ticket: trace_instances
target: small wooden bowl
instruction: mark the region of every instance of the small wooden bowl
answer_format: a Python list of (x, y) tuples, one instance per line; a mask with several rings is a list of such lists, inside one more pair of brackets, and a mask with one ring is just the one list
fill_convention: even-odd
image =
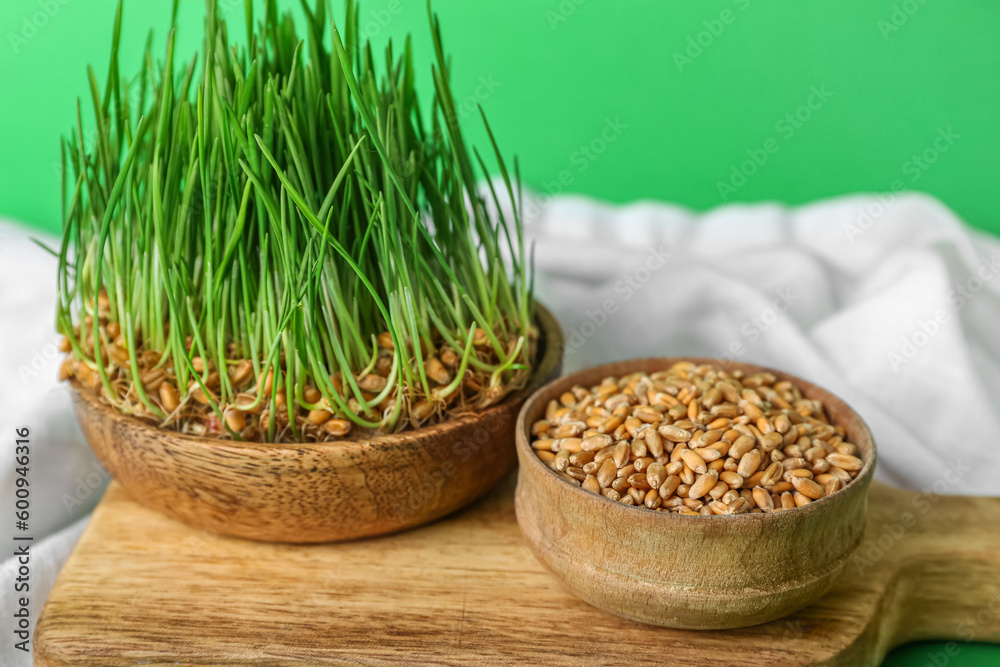
[(845, 427), (847, 440), (856, 444), (865, 463), (857, 478), (837, 493), (797, 508), (776, 513), (717, 516), (686, 516), (627, 506), (569, 484), (547, 467), (530, 448), (530, 426), (544, 415), (547, 404), (575, 385), (591, 387), (606, 377), (664, 370), (681, 360), (720, 365), (715, 359), (661, 358), (612, 363), (569, 375), (543, 387), (521, 408), (516, 433), (520, 467), (515, 500), (517, 518), (525, 538), (538, 559), (576, 595), (595, 606), (629, 619), (661, 626), (686, 629), (720, 629), (756, 625), (784, 616), (812, 603), (829, 590), (862, 540), (866, 526), (867, 492), (875, 468), (876, 449), (870, 431), (858, 415), (842, 401), (819, 387), (785, 373), (741, 363), (726, 363), (723, 368), (751, 373), (766, 370), (799, 386), (808, 398), (822, 400), (833, 423)]
[(563, 345), (561, 329), (551, 313), (539, 305), (536, 312), (540, 333), (538, 360), (530, 385), (487, 410), (415, 430), (363, 440), (300, 444), (258, 444), (189, 436), (161, 429), (115, 411), (95, 394), (74, 385), (75, 410), (84, 435), (99, 460), (119, 483), (139, 502), (194, 527), (215, 533), (269, 541), (302, 543), (346, 540), (390, 533), (421, 525), (458, 510), (489, 491), (511, 468), (515, 460), (514, 431), (517, 411), (533, 390), (560, 374)]

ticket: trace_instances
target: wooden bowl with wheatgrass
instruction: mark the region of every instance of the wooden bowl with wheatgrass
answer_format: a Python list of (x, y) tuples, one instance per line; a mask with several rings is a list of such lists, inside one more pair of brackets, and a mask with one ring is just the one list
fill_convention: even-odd
[[(533, 553), (574, 594), (597, 607), (632, 620), (676, 629), (720, 629), (756, 625), (787, 615), (816, 601), (832, 587), (861, 541), (866, 527), (867, 493), (875, 469), (876, 447), (867, 425), (846, 403), (818, 386), (783, 372), (752, 365), (696, 358), (652, 358), (607, 364), (562, 377), (537, 391), (522, 408), (516, 429), (519, 469), (515, 503), (518, 522)], [(695, 378), (699, 371), (711, 371), (710, 382)]]
[(194, 527), (214, 533), (262, 540), (299, 543), (337, 541), (388, 534), (422, 525), (463, 508), (492, 489), (515, 464), (514, 429), (519, 408), (532, 391), (560, 374), (563, 340), (559, 324), (545, 308), (538, 306), (539, 348), (529, 384), (487, 409), (454, 417), (435, 424), (393, 434), (354, 432), (347, 437), (325, 442), (265, 444), (195, 436), (162, 429), (118, 412), (73, 379), (74, 408), (85, 438), (107, 471), (139, 502)]
[(532, 278), (515, 185), (489, 132), (505, 186), (483, 195), (475, 181), (486, 166), (466, 147), (457, 118), (438, 20), (429, 16), (435, 57), (433, 104), (418, 106), (411, 44), (373, 63), (352, 2), (325, 47), (327, 4), (320, 0), (306, 14), (308, 40), (299, 40), (291, 14), (280, 16), (273, 2), (257, 24), (247, 3), (247, 46), (232, 47), (216, 3), (207, 2), (202, 53), (175, 68), (175, 26), (171, 26), (164, 63), (157, 67), (148, 48), (137, 76), (120, 76), (121, 3), (115, 16), (111, 66), (103, 93), (91, 76), (97, 131), (93, 143), (80, 126), (64, 145), (64, 225), (59, 255), (57, 321), (67, 357), (59, 372), (76, 393), (76, 411), (85, 436), (102, 463), (137, 501), (210, 533), (287, 542), (319, 542), (379, 535), (426, 523), (470, 503), (503, 477), (514, 463), (513, 429), (517, 410), (530, 391), (559, 373), (563, 339), (557, 321), (532, 298)]

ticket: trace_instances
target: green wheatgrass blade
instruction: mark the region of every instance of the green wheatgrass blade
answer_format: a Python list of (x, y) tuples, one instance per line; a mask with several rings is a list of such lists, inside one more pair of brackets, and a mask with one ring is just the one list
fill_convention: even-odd
[[(106, 81), (102, 87), (91, 69), (87, 73), (94, 128), (85, 132), (79, 99), (72, 134), (60, 144), (63, 232), (58, 257), (56, 321), (80, 379), (97, 380), (99, 393), (117, 409), (169, 428), (239, 439), (297, 441), (332, 437), (306, 419), (309, 410), (324, 409), (358, 427), (392, 432), (414, 424), (409, 411), (422, 400), (435, 402), (434, 419), (448, 417), (448, 411), (499, 399), (508, 388), (523, 386), (533, 353), (527, 341), (533, 284), (514, 187), (488, 124), (487, 131), (513, 209), (505, 216), (491, 182), (487, 187), (498, 214), (492, 220), (476, 180), (487, 175), (482, 156), (467, 149), (459, 125), (438, 19), (428, 12), (435, 59), (429, 121), (417, 99), (415, 57), (411, 39), (399, 55), (389, 46), (379, 58), (359, 31), (359, 9), (347, 0), (342, 27), (331, 26), (327, 0), (300, 1), (306, 21), (303, 38), (275, 0), (266, 0), (256, 23), (251, 0), (244, 0), (245, 46), (232, 44), (216, 0), (207, 0), (201, 58), (176, 55), (178, 1), (174, 0), (163, 61), (154, 62), (149, 35), (135, 76), (121, 75), (118, 47), (127, 36), (122, 1), (116, 5)], [(426, 360), (440, 355), (449, 365), (449, 384), (439, 386), (425, 371)], [(238, 407), (246, 417), (247, 428), (234, 433), (225, 416)], [(253, 373), (237, 382), (230, 372), (246, 359)], [(165, 410), (163, 387), (173, 386), (180, 403)], [(362, 390), (371, 374), (383, 377), (375, 392)], [(310, 404), (303, 396), (314, 387), (324, 399)], [(161, 389), (144, 385), (155, 368)], [(478, 325), (489, 344), (475, 346)]]
[(148, 126), (148, 119), (143, 117), (136, 132), (136, 140), (130, 147), (120, 171), (109, 196), (109, 201), (100, 225), (100, 235), (96, 249), (96, 257), (93, 284), (94, 311), (92, 318), (92, 333), (95, 346), (95, 353), (94, 362), (104, 388), (109, 395), (114, 395), (103, 362), (100, 342), (102, 334), (100, 330), (96, 309), (97, 296), (102, 285), (102, 271), (104, 259), (104, 247), (110, 234), (114, 210), (127, 179), (143, 136)]

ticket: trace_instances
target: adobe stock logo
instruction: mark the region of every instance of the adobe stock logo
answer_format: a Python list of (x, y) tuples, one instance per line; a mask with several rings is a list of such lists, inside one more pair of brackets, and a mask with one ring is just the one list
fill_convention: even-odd
[(898, 31), (920, 10), (927, 0), (903, 0), (903, 2), (891, 6), (893, 10), (887, 19), (881, 19), (877, 22), (877, 26), (885, 41), (889, 40), (891, 34)]
[(595, 311), (585, 310), (586, 320), (577, 326), (568, 329), (564, 349), (567, 355), (577, 351), (601, 328), (607, 324), (611, 317), (619, 311), (621, 304), (628, 302), (650, 279), (654, 273), (666, 266), (673, 253), (662, 245), (651, 247), (645, 259), (629, 273), (624, 275), (614, 286), (614, 291), (620, 298), (606, 298)]
[[(858, 211), (856, 222), (849, 222), (843, 226), (847, 239), (853, 243), (875, 225), (897, 201), (897, 196), (906, 188), (906, 184), (902, 179), (898, 178), (891, 181), (888, 192), (876, 194), (874, 200)], [(901, 172), (912, 182), (918, 181), (941, 157), (945, 153), (949, 151), (961, 136), (954, 131), (952, 126), (938, 128), (936, 137), (922, 150), (914, 154), (901, 165)]]
[[(738, 13), (731, 9), (725, 8), (719, 12), (718, 17), (701, 21), (704, 29), (688, 37), (683, 51), (674, 51), (671, 55), (678, 72), (683, 73), (684, 69), (693, 64), (695, 60), (705, 53), (722, 35), (728, 26), (733, 24), (737, 19)], [(733, 4), (741, 11), (745, 11), (751, 4), (751, 0), (733, 0)]]
[(730, 176), (725, 180), (718, 180), (716, 184), (719, 197), (724, 203), (741, 188), (759, 171), (782, 146), (782, 141), (788, 142), (801, 130), (828, 101), (834, 95), (825, 84), (811, 87), (808, 96), (804, 102), (791, 111), (778, 118), (774, 125), (774, 129), (781, 137), (768, 137), (760, 147), (753, 147), (746, 150), (748, 158), (737, 164), (731, 165)]
[(742, 323), (739, 328), (740, 337), (736, 338), (718, 350), (712, 356), (720, 362), (731, 363), (744, 356), (748, 352), (748, 347), (744, 340), (751, 344), (755, 343), (765, 335), (780, 321), (784, 318), (795, 303), (799, 300), (800, 296), (792, 291), (788, 286), (775, 290), (771, 305)]
[(378, 10), (370, 9), (368, 18), (363, 20), (361, 27), (361, 33), (363, 37), (370, 39), (374, 39), (391, 24), (395, 17), (403, 13), (405, 8), (400, 0), (390, 0), (384, 9)]
[(970, 277), (961, 283), (953, 283), (952, 289), (948, 294), (948, 301), (953, 307), (953, 312), (938, 308), (929, 318), (920, 320), (910, 334), (901, 337), (899, 347), (887, 353), (886, 358), (889, 366), (895, 373), (911, 362), (940, 332), (951, 319), (953, 314), (957, 314), (991, 281), (1000, 273), (1000, 256), (994, 254), (989, 259), (983, 260)]
[(37, 4), (38, 10), (22, 17), (22, 22), (17, 33), (10, 31), (7, 36), (15, 55), (19, 54), (26, 45), (60, 13), (62, 6), (68, 5), (71, 0), (40, 0)]
[(586, 0), (561, 0), (554, 10), (550, 9), (546, 10), (545, 17), (553, 31), (566, 21), (576, 12), (578, 7), (586, 2)]
[(580, 145), (568, 158), (571, 165), (576, 167), (575, 173), (569, 169), (561, 169), (553, 180), (545, 180), (535, 198), (529, 199), (521, 215), (526, 222), (533, 222), (551, 202), (554, 197), (560, 194), (575, 182), (577, 175), (584, 173), (618, 140), (629, 125), (621, 122), (617, 115), (614, 119), (606, 118), (604, 125), (599, 132), (588, 142)]

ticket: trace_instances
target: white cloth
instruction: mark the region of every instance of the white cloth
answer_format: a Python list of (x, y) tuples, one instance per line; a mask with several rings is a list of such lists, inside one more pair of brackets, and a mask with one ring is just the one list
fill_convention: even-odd
[[(633, 357), (698, 355), (753, 362), (792, 372), (826, 387), (849, 402), (868, 422), (880, 447), (878, 477), (898, 486), (944, 493), (997, 494), (1000, 451), (992, 442), (1000, 433), (1000, 307), (1000, 241), (965, 227), (949, 210), (927, 195), (850, 196), (793, 209), (770, 204), (725, 206), (703, 215), (656, 202), (614, 206), (579, 197), (525, 201), (527, 236), (536, 241), (537, 297), (559, 317), (567, 336), (565, 371)], [(0, 459), (4, 514), (0, 518), (8, 544), (14, 544), (15, 427), (29, 426), (31, 443), (32, 622), (36, 619), (57, 571), (66, 560), (106, 479), (79, 434), (66, 390), (55, 381), (59, 362), (52, 327), (55, 259), (30, 242), (24, 229), (0, 222)], [(14, 562), (3, 565), (2, 609), (15, 610)], [(0, 647), (0, 665), (30, 665), (30, 658), (5, 641)], [(13, 620), (5, 614), (0, 633), (10, 639)]]
[(999, 494), (1000, 450), (992, 445), (1000, 429), (1000, 241), (968, 228), (937, 200), (920, 194), (845, 197), (792, 209), (772, 204), (728, 205), (700, 216), (677, 206), (643, 202), (615, 207), (579, 197), (560, 197), (548, 203), (527, 198), (523, 204), (530, 238), (536, 240), (537, 298), (555, 312), (567, 335), (566, 372), (607, 361), (650, 356), (701, 356), (751, 362), (784, 370), (818, 383), (844, 399), (862, 415), (875, 435), (880, 454), (877, 477), (898, 486), (942, 493)]

